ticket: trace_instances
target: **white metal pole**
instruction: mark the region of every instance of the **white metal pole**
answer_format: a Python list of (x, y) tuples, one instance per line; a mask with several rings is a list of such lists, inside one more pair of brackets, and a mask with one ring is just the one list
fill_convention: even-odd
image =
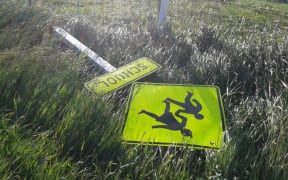
[(161, 0), (160, 10), (159, 12), (158, 27), (159, 28), (164, 26), (166, 21), (167, 12), (169, 0)]
[(63, 29), (60, 27), (54, 26), (53, 28), (55, 32), (56, 32), (60, 35), (67, 41), (83, 53), (91, 59), (96, 65), (97, 66), (106, 73), (109, 72), (116, 70), (116, 68), (109, 63), (90, 49)]

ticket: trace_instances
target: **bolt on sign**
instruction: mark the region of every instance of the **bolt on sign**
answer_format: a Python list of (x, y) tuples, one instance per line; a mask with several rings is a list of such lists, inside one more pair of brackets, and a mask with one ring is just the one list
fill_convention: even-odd
[(144, 57), (143, 57), (126, 65), (121, 67), (114, 71), (110, 73), (105, 74), (94, 79), (84, 84), (86, 88), (93, 92), (94, 92), (98, 95), (103, 95), (110, 92), (114, 91), (131, 83), (160, 69), (161, 67), (160, 65), (148, 58)]
[(127, 117), (125, 127), (123, 133), (123, 141), (129, 144), (144, 143), (142, 144), (169, 146), (169, 145), (184, 146), (188, 146), (200, 149), (219, 149), (222, 144), (223, 135), (225, 130), (225, 125), (223, 107), (219, 88), (215, 86), (182, 85), (170, 84), (140, 83), (134, 83), (131, 90), (127, 107)]

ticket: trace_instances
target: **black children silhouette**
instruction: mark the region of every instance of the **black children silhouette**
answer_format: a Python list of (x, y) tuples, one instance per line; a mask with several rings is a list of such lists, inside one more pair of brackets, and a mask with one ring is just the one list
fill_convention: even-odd
[(182, 122), (180, 123), (178, 122), (170, 111), (170, 102), (169, 102), (166, 100), (163, 101), (166, 105), (164, 112), (162, 115), (158, 116), (156, 114), (149, 112), (145, 110), (142, 110), (138, 113), (141, 114), (145, 114), (153, 118), (157, 121), (167, 125), (156, 125), (151, 127), (154, 128), (161, 128), (177, 131), (179, 130), (183, 136), (188, 136), (192, 137), (192, 133), (191, 130), (185, 128), (187, 120), (188, 119), (180, 115), (178, 115), (182, 120)]
[(166, 101), (170, 102), (179, 106), (185, 109), (183, 110), (179, 110), (174, 114), (178, 117), (181, 117), (180, 113), (194, 114), (195, 118), (199, 120), (203, 119), (205, 117), (202, 115), (198, 113), (202, 110), (202, 107), (200, 103), (197, 100), (193, 99), (191, 100), (197, 105), (195, 106), (193, 105), (190, 100), (192, 98), (193, 94), (194, 93), (188, 92), (187, 93), (187, 97), (186, 95), (185, 101), (184, 103), (174, 100), (170, 98), (167, 98)]

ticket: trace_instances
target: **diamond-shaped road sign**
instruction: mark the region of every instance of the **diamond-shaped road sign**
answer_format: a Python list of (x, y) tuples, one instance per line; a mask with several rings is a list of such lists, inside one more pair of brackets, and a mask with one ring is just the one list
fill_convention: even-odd
[(140, 143), (154, 145), (160, 145), (167, 146), (173, 144), (177, 146), (190, 146), (194, 148), (205, 149), (219, 149), (222, 143), (225, 126), (223, 107), (219, 88), (215, 86), (182, 85), (170, 84), (138, 83), (134, 83), (131, 91), (127, 108), (127, 118), (123, 134), (123, 141), (127, 143)]

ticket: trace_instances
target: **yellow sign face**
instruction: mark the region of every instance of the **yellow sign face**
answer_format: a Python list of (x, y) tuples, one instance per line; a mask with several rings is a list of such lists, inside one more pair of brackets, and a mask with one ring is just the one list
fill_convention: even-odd
[(130, 94), (127, 113), (127, 118), (123, 134), (123, 141), (130, 144), (138, 143), (168, 146), (168, 145), (185, 146), (189, 146), (200, 149), (218, 149), (222, 146), (223, 133), (225, 129), (225, 125), (223, 107), (219, 88), (215, 86), (178, 85), (145, 83), (134, 83)]
[(143, 57), (124, 66), (110, 73), (105, 74), (90, 81), (85, 83), (85, 87), (91, 91), (96, 93), (98, 95), (103, 95), (107, 93), (111, 92), (129, 84), (134, 81), (135, 81), (156, 71), (160, 69), (162, 67), (161, 66), (150, 59), (145, 57)]

